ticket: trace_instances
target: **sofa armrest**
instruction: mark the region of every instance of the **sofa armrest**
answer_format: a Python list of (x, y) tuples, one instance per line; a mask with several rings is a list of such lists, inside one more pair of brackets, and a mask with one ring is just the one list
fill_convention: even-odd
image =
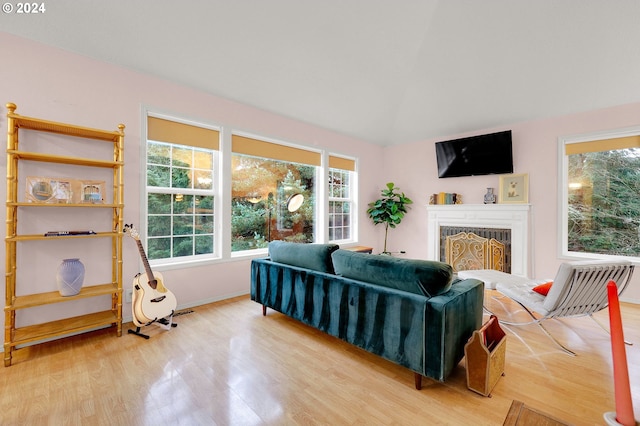
[(429, 299), (427, 303), (425, 325), (425, 361), (426, 359), (425, 370), (427, 376), (434, 377), (438, 374), (443, 374), (437, 379), (442, 381), (447, 377), (462, 359), (464, 355), (464, 346), (475, 330), (479, 329), (482, 324), (484, 289), (484, 283), (476, 279), (467, 279), (455, 282), (447, 293)]

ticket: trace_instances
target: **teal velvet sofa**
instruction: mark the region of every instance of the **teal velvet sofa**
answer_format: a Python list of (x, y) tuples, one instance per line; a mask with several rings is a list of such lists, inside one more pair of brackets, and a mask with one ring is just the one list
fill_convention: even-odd
[(421, 389), (423, 376), (443, 382), (464, 357), (464, 346), (475, 330), (480, 328), (482, 321), (483, 283), (475, 279), (460, 280), (454, 275), (450, 266), (445, 263), (352, 252), (331, 244), (302, 244), (274, 241), (269, 244), (269, 258), (253, 259), (251, 266), (251, 299), (263, 306), (263, 316), (270, 308), (409, 369), (414, 372), (416, 389)]

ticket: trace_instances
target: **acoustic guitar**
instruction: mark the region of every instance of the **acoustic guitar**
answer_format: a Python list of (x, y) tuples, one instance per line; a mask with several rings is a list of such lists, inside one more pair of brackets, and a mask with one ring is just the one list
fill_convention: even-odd
[(136, 326), (140, 327), (167, 317), (173, 314), (177, 305), (177, 301), (173, 293), (164, 286), (163, 279), (161, 273), (152, 271), (149, 264), (146, 254), (139, 237), (139, 234), (133, 225), (124, 225), (124, 232), (136, 241), (140, 255), (144, 265), (145, 273), (137, 274), (133, 281), (132, 306), (133, 321)]

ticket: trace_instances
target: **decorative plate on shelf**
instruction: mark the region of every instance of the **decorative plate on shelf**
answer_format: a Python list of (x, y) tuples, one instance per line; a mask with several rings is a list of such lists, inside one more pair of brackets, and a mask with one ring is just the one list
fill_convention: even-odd
[(49, 181), (43, 180), (36, 180), (31, 184), (30, 192), (34, 199), (40, 202), (45, 202), (49, 201), (52, 197), (54, 192), (52, 186)]

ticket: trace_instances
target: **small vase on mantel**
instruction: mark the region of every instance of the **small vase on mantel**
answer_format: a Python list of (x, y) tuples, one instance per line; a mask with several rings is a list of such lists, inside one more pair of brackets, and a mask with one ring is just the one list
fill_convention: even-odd
[(484, 196), (484, 204), (495, 204), (496, 202), (496, 196), (494, 193), (494, 188), (487, 188), (487, 191), (485, 195)]
[(85, 272), (85, 268), (82, 262), (77, 258), (72, 258), (68, 259), (64, 259), (57, 269), (56, 280), (59, 292), (63, 296), (70, 296), (77, 295), (80, 291), (83, 283)]

